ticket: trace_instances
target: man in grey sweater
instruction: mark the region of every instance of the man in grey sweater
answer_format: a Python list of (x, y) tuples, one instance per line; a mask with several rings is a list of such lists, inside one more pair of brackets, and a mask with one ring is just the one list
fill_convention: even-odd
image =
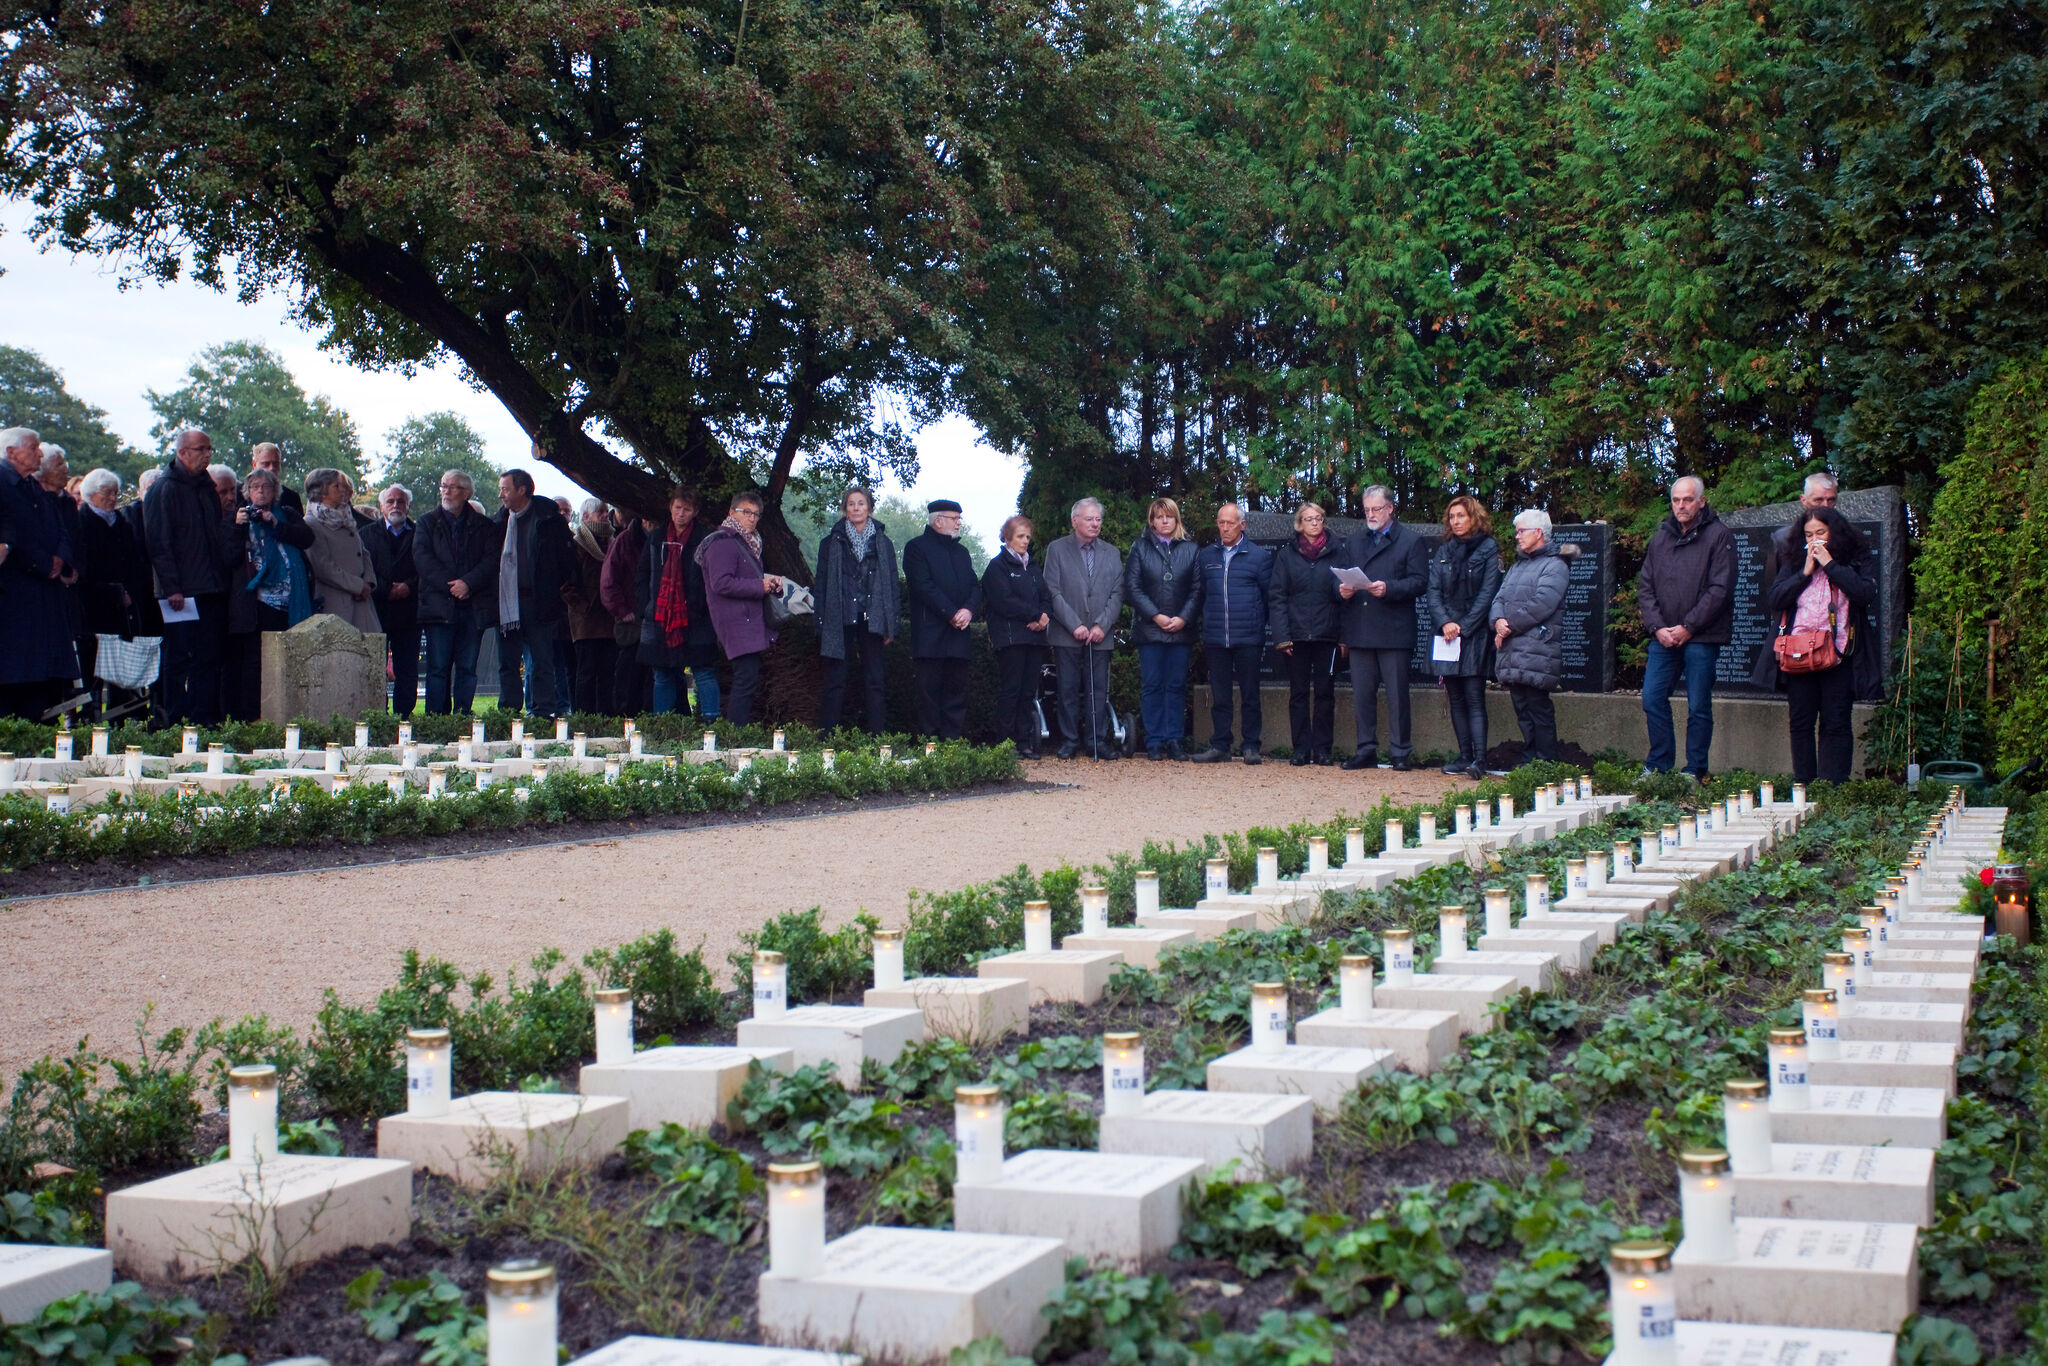
[[(1056, 757), (1071, 758), (1083, 748), (1099, 759), (1117, 759), (1107, 721), (1112, 633), (1124, 603), (1123, 562), (1119, 548), (1100, 537), (1104, 508), (1095, 498), (1083, 498), (1073, 505), (1070, 516), (1072, 534), (1053, 543), (1046, 552), (1044, 578), (1052, 599), (1052, 626), (1047, 633), (1056, 661), (1059, 714), (1063, 738)], [(1087, 721), (1084, 729), (1080, 719), (1086, 701)]]

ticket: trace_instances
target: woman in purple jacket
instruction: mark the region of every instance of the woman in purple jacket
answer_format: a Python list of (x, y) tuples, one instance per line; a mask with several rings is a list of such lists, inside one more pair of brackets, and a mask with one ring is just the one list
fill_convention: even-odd
[(724, 717), (738, 727), (748, 723), (765, 653), (777, 636), (766, 620), (765, 597), (783, 592), (782, 577), (765, 573), (762, 560), (762, 541), (757, 529), (763, 505), (760, 495), (744, 491), (733, 498), (725, 522), (701, 543), (696, 553), (703, 575), (711, 618), (718, 640), (732, 667), (732, 691), (723, 708)]

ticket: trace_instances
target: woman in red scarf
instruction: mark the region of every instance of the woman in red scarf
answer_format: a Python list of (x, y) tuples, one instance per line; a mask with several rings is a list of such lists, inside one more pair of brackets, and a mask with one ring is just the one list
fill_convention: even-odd
[(693, 491), (678, 488), (670, 496), (666, 523), (648, 531), (640, 578), (638, 663), (653, 670), (652, 711), (660, 713), (684, 710), (689, 685), (694, 682), (698, 717), (708, 723), (721, 717), (721, 695), (716, 673), (718, 647), (706, 598), (704, 579), (696, 554), (709, 531), (698, 519), (700, 501)]

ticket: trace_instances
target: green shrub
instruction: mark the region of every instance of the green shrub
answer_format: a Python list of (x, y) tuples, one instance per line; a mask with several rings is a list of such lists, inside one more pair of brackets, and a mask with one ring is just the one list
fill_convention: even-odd
[(728, 955), (740, 1000), (751, 1001), (753, 984), (753, 953), (761, 950), (785, 954), (788, 1001), (791, 1005), (833, 1003), (846, 999), (859, 1000), (864, 988), (872, 984), (872, 934), (882, 926), (877, 918), (864, 910), (834, 931), (823, 929), (823, 908), (815, 905), (807, 910), (780, 913), (755, 930), (742, 932), (739, 947)]
[(166, 1165), (189, 1157), (200, 1114), (198, 1093), (203, 1054), (188, 1045), (189, 1031), (175, 1028), (152, 1040), (148, 1033), (153, 1006), (136, 1025), (136, 1059), (107, 1058), (82, 1041), (68, 1056), (43, 1058), (18, 1074), (0, 1132), (0, 1189), (24, 1188), (35, 1164), (48, 1160), (94, 1176), (145, 1166)]
[(1076, 1258), (1067, 1261), (1063, 1286), (1042, 1311), (1050, 1325), (1035, 1351), (1038, 1362), (1052, 1362), (1102, 1350), (1110, 1366), (1184, 1366), (1193, 1356), (1185, 1343), (1189, 1327), (1180, 1299), (1162, 1275), (1133, 1276), (1110, 1266), (1091, 1271), (1084, 1259)]
[(702, 956), (702, 945), (686, 954), (678, 954), (674, 932), (666, 928), (612, 949), (593, 949), (582, 959), (595, 987), (625, 987), (631, 990), (635, 1033), (641, 1039), (678, 1035), (694, 1027), (723, 1020), (730, 1010)]
[(740, 1243), (757, 1221), (751, 1206), (763, 1185), (745, 1156), (679, 1124), (669, 1123), (656, 1130), (630, 1133), (622, 1153), (633, 1169), (654, 1175), (661, 1183), (643, 1219), (649, 1227), (670, 1228), (707, 1235), (729, 1246)]
[(1182, 1222), (1181, 1240), (1172, 1254), (1233, 1261), (1241, 1273), (1254, 1278), (1298, 1257), (1310, 1229), (1309, 1214), (1302, 1204), (1304, 1189), (1300, 1179), (1287, 1176), (1273, 1182), (1239, 1182), (1227, 1171), (1211, 1174), (1188, 1202)]
[(210, 1321), (195, 1299), (185, 1296), (154, 1298), (135, 1283), (123, 1280), (104, 1292), (83, 1292), (49, 1304), (30, 1322), (0, 1327), (0, 1361), (9, 1366), (144, 1366), (210, 1362), (214, 1366), (246, 1366), (244, 1357), (218, 1355), (217, 1344), (225, 1323)]

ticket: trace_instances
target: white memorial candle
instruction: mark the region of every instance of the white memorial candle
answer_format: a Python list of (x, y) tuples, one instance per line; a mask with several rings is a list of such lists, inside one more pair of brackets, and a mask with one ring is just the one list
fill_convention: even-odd
[(424, 1118), (440, 1117), (449, 1114), (451, 1102), (452, 1049), (450, 1032), (445, 1028), (408, 1029), (406, 1037), (407, 1115)]
[(826, 1182), (822, 1166), (816, 1162), (768, 1164), (769, 1246), (769, 1275), (785, 1278), (810, 1278), (822, 1272), (825, 1241), (825, 1208)]
[(587, 734), (583, 732), (574, 732), (571, 742), (573, 759), (582, 759), (588, 757), (588, 743)]
[(1408, 986), (1414, 982), (1413, 932), (1405, 928), (1390, 928), (1382, 933), (1382, 951), (1387, 986)]
[(460, 740), (457, 745), (457, 763), (463, 765), (468, 765), (476, 760), (476, 743), (470, 740)]
[(603, 781), (607, 784), (617, 784), (621, 773), (621, 759), (616, 755), (607, 755), (604, 760), (603, 767)]
[(1473, 809), (1470, 803), (1457, 806), (1454, 812), (1454, 833), (1459, 836), (1465, 836), (1472, 833), (1473, 821)]
[(1774, 804), (1775, 796), (1774, 784), (1768, 781), (1760, 783), (1759, 794), (1759, 801), (1761, 805), (1768, 807)]
[(45, 797), (46, 810), (53, 814), (62, 815), (69, 814), (71, 807), (71, 787), (67, 785), (59, 785), (47, 790)]
[(1497, 806), (1498, 812), (1497, 823), (1505, 824), (1514, 820), (1515, 805), (1513, 795), (1503, 794), (1498, 799)]
[(1610, 1307), (1615, 1347), (1606, 1366), (1677, 1366), (1676, 1342), (1677, 1305), (1668, 1243), (1644, 1241), (1616, 1243), (1611, 1247), (1609, 1267)]
[(109, 729), (105, 726), (96, 726), (92, 729), (90, 752), (93, 757), (107, 757), (109, 753)]
[(1637, 861), (1638, 866), (1646, 868), (1654, 866), (1661, 858), (1663, 851), (1663, 844), (1660, 835), (1655, 832), (1644, 832), (1640, 838), (1640, 855)]
[(1587, 858), (1578, 858), (1566, 859), (1567, 883), (1567, 899), (1587, 897), (1591, 888)]
[(1589, 802), (1594, 798), (1595, 794), (1593, 781), (1589, 775), (1580, 775), (1577, 780), (1578, 797), (1581, 802)]
[(1802, 1028), (1771, 1028), (1768, 1042), (1770, 1094), (1770, 1104), (1774, 1110), (1804, 1111), (1810, 1108), (1810, 1088), (1808, 1082), (1808, 1041)]
[(1277, 888), (1279, 883), (1279, 855), (1276, 847), (1260, 847), (1257, 852), (1256, 865), (1256, 885), (1263, 889)]
[(1676, 852), (1682, 845), (1682, 833), (1679, 825), (1672, 823), (1662, 827), (1659, 837), (1658, 848), (1660, 853)]
[(637, 759), (644, 756), (644, 736), (637, 732), (627, 737), (629, 757)]
[(360, 749), (368, 748), (370, 744), (370, 729), (367, 724), (357, 723), (354, 728), (354, 747)]
[(234, 1162), (249, 1163), (272, 1160), (278, 1156), (278, 1092), (276, 1067), (266, 1064), (248, 1064), (232, 1067), (229, 1072), (229, 1159)]
[(1834, 991), (1824, 988), (1810, 988), (1802, 991), (1802, 1014), (1810, 1058), (1814, 1060), (1834, 1060), (1840, 1058), (1840, 1046), (1837, 1003)]
[(702, 753), (711, 754), (717, 752), (717, 739), (714, 731), (707, 730), (703, 733), (702, 742)]
[(555, 739), (557, 743), (569, 740), (571, 732), (569, 723), (566, 718), (557, 718), (555, 725)]
[(197, 782), (182, 781), (177, 784), (177, 795), (181, 800), (192, 801), (197, 799), (201, 790)]
[(1724, 823), (1731, 826), (1737, 822), (1741, 814), (1740, 805), (1737, 796), (1731, 795), (1725, 799), (1723, 810)]
[(829, 773), (835, 771), (835, 752), (831, 749), (824, 749), (821, 754), (822, 771)]
[(284, 749), (289, 752), (298, 752), (301, 748), (301, 728), (296, 723), (285, 726), (285, 736)]
[(1905, 895), (1902, 905), (1911, 906), (1920, 904), (1922, 895), (1922, 867), (1917, 858), (1907, 864), (1904, 869)]
[(1505, 887), (1486, 887), (1483, 893), (1485, 934), (1490, 935), (1505, 935), (1513, 928), (1510, 895)]
[(1864, 972), (1875, 971), (1875, 947), (1871, 934), (1860, 927), (1844, 928), (1841, 938), (1842, 951), (1850, 954), (1860, 977)]
[(428, 797), (440, 797), (445, 792), (447, 777), (447, 765), (443, 763), (435, 763), (428, 766)]
[(1755, 795), (1745, 790), (1738, 794), (1738, 813), (1744, 815), (1751, 814), (1755, 808)]
[(1329, 872), (1329, 840), (1323, 836), (1311, 836), (1308, 842), (1307, 856), (1308, 860), (1307, 871), (1311, 876)]
[(1724, 1141), (1734, 1175), (1758, 1175), (1770, 1173), (1773, 1165), (1772, 1138), (1766, 1081), (1754, 1078), (1738, 1078), (1725, 1082), (1723, 1095)]
[(1610, 877), (1618, 877), (1631, 874), (1637, 869), (1632, 846), (1624, 840), (1613, 843)]
[(1102, 935), (1108, 931), (1109, 896), (1108, 889), (1102, 886), (1084, 886), (1079, 890), (1082, 916), (1082, 932), (1086, 935)]
[(416, 769), (419, 765), (419, 751), (418, 746), (408, 743), (401, 749), (401, 766), (407, 770)]
[(877, 988), (898, 988), (905, 982), (904, 948), (904, 932), (900, 930), (876, 930), (873, 935), (872, 948), (874, 984)]
[(1004, 1125), (1006, 1108), (999, 1088), (993, 1085), (957, 1086), (955, 1094), (956, 1182), (987, 1183), (1001, 1179), (1004, 1156)]
[(775, 1020), (785, 1016), (788, 1007), (786, 962), (783, 953), (771, 951), (756, 951), (753, 956), (753, 1018), (757, 1020)]
[(1135, 1032), (1112, 1032), (1104, 1034), (1102, 1039), (1104, 1100), (1102, 1113), (1107, 1116), (1136, 1114), (1142, 1111), (1144, 1094), (1144, 1054), (1141, 1035)]
[(776, 752), (782, 752), (786, 750), (786, 736), (784, 730), (777, 728), (772, 735), (772, 750)]
[(217, 776), (224, 775), (226, 758), (225, 745), (218, 743), (211, 743), (208, 747), (206, 757), (207, 761), (206, 772), (210, 775)]
[(1134, 891), (1137, 917), (1142, 921), (1145, 917), (1157, 914), (1160, 909), (1158, 873), (1153, 870), (1139, 870), (1134, 876)]
[(1678, 824), (1678, 847), (1683, 848), (1689, 848), (1697, 844), (1698, 838), (1698, 823), (1696, 818), (1688, 816), (1682, 819)]
[(1340, 999), (1339, 1004), (1341, 1018), (1348, 1022), (1362, 1023), (1373, 1009), (1373, 991), (1374, 961), (1370, 955), (1347, 954), (1340, 957), (1339, 976)]
[(1607, 854), (1603, 851), (1592, 851), (1587, 854), (1584, 860), (1587, 890), (1589, 894), (1595, 893), (1606, 885), (1607, 877)]
[(633, 1010), (631, 989), (616, 987), (599, 989), (595, 993), (595, 1061), (599, 1066), (623, 1064), (631, 1061), (634, 1055)]
[(412, 745), (414, 738), (413, 724), (408, 721), (399, 723), (397, 739), (401, 746)]
[(1346, 866), (1351, 866), (1363, 862), (1366, 858), (1363, 828), (1359, 827), (1346, 827), (1346, 851), (1345, 858)]
[(1525, 873), (1525, 892), (1524, 905), (1525, 915), (1543, 915), (1548, 913), (1550, 897), (1548, 878), (1540, 872)]
[(143, 752), (140, 746), (126, 746), (124, 757), (124, 776), (130, 781), (142, 779), (143, 774)]
[(15, 755), (10, 752), (0, 752), (0, 785), (13, 785), (17, 780), (17, 773)]
[(1402, 821), (1390, 819), (1385, 822), (1383, 836), (1383, 848), (1385, 852), (1397, 852), (1405, 846), (1405, 829)]
[(538, 740), (534, 737), (528, 736), (520, 739), (520, 757), (524, 760), (536, 760), (538, 752)]
[(1229, 864), (1226, 858), (1210, 858), (1205, 861), (1205, 896), (1210, 899), (1227, 897), (1230, 893), (1228, 878)]
[(1439, 913), (1440, 955), (1444, 958), (1457, 958), (1465, 956), (1469, 951), (1467, 940), (1467, 917), (1465, 907), (1460, 906), (1440, 906)]
[(486, 727), (484, 721), (478, 720), (472, 722), (471, 733), (471, 742), (474, 747), (482, 747), (486, 742)]
[(1048, 901), (1026, 901), (1023, 912), (1023, 929), (1024, 951), (1034, 953), (1047, 953), (1053, 951), (1052, 930), (1052, 914)]
[(877, 752), (879, 760), (885, 763), (893, 761), (893, 747), (889, 745), (880, 745)]
[(936, 753), (936, 743), (927, 741), (924, 752), (925, 757), (934, 757)]
[(195, 755), (199, 753), (199, 733), (198, 728), (191, 726), (184, 726), (181, 733), (181, 753), (187, 755)]
[(1256, 983), (1252, 985), (1250, 1001), (1251, 1049), (1262, 1052), (1272, 1052), (1284, 1049), (1287, 1043), (1289, 1023), (1288, 990), (1282, 983)]
[(1867, 906), (1859, 909), (1859, 919), (1861, 927), (1865, 930), (1874, 946), (1882, 946), (1888, 943), (1890, 923), (1883, 908), (1879, 906)]
[(1434, 813), (1425, 811), (1418, 816), (1418, 843), (1424, 845), (1432, 844), (1437, 841), (1436, 819)]
[(1844, 1016), (1854, 1014), (1857, 1006), (1857, 974), (1854, 955), (1846, 952), (1831, 952), (1823, 955), (1823, 986), (1836, 992), (1838, 1012)]
[(1720, 1150), (1696, 1149), (1681, 1152), (1678, 1162), (1683, 1245), (1691, 1258), (1712, 1262), (1732, 1261), (1736, 1255), (1734, 1190), (1728, 1153)]
[(343, 757), (341, 746), (335, 742), (330, 742), (325, 745), (324, 762), (324, 771), (330, 775), (341, 773)]
[(1794, 783), (1793, 788), (1792, 801), (1795, 809), (1804, 809), (1808, 803), (1807, 790), (1804, 783)]
[(533, 1259), (514, 1259), (488, 1269), (486, 1290), (487, 1366), (558, 1366), (557, 1279), (552, 1267)]

